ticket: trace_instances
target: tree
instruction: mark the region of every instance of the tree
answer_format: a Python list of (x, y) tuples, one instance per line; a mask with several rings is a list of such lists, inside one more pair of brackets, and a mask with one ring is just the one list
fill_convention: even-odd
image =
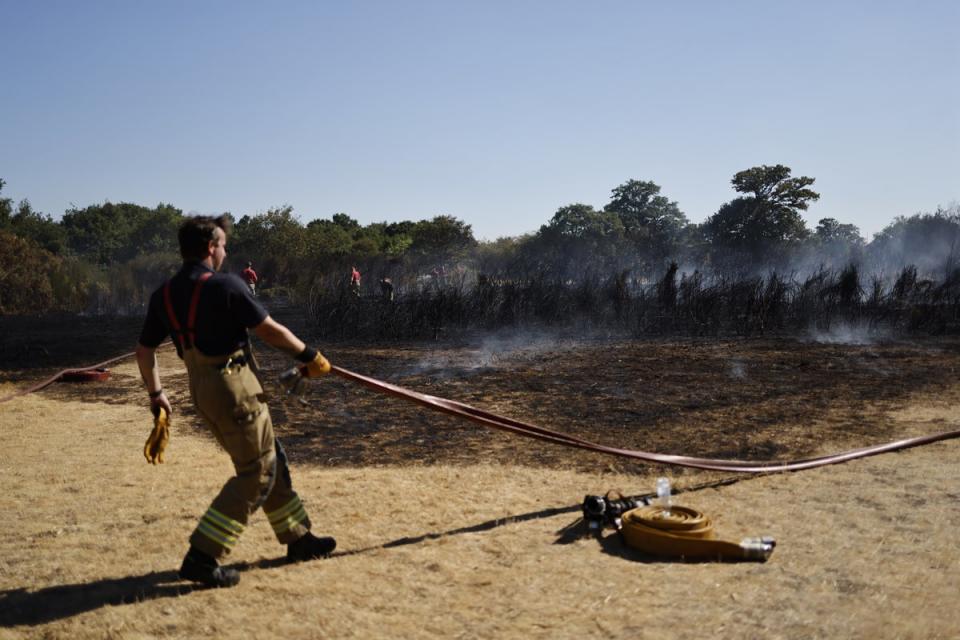
[[(0, 230), (8, 228), (11, 222), (12, 210), (12, 198), (0, 198)], [(0, 180), (0, 192), (1, 194), (6, 183), (1, 177)]]
[(98, 264), (105, 265), (113, 261), (114, 256), (125, 244), (130, 225), (122, 209), (108, 202), (102, 205), (92, 205), (82, 209), (70, 209), (63, 215), (62, 224), (67, 234), (69, 246), (76, 253)]
[(807, 177), (790, 178), (791, 169), (782, 165), (769, 166), (764, 165), (738, 172), (731, 181), (736, 191), (751, 195), (737, 198), (721, 206), (719, 210), (704, 223), (704, 233), (716, 254), (739, 260), (746, 258), (756, 262), (763, 262), (785, 258), (787, 250), (798, 245), (810, 235), (799, 212), (808, 208), (809, 202), (819, 199), (819, 194), (807, 188), (814, 183), (815, 179)]
[(49, 312), (56, 302), (50, 280), (50, 274), (60, 268), (60, 259), (43, 249), (31, 240), (0, 230), (0, 315), (14, 315)]
[(626, 239), (624, 226), (618, 214), (610, 211), (597, 211), (591, 205), (575, 203), (560, 208), (546, 225), (542, 226), (536, 235), (523, 245), (521, 253), (528, 268), (540, 271), (550, 270), (563, 279), (581, 277), (593, 269), (606, 270), (618, 261), (625, 248)]
[(811, 200), (819, 200), (819, 194), (806, 188), (814, 183), (816, 179), (807, 177), (790, 178), (791, 169), (783, 165), (763, 165), (738, 172), (731, 181), (736, 191), (751, 194), (758, 203), (771, 207), (780, 207), (795, 211), (807, 209)]
[(583, 240), (591, 242), (621, 239), (624, 235), (625, 229), (620, 217), (616, 213), (596, 211), (593, 206), (580, 203), (576, 203), (559, 208), (549, 222), (541, 230), (543, 235), (570, 239)]
[(912, 216), (899, 216), (889, 225), (876, 235), (867, 248), (867, 252), (877, 268), (892, 272), (908, 265), (914, 265), (924, 274), (934, 275), (949, 274), (960, 265), (960, 204), (945, 208), (939, 208), (933, 213), (918, 213)]
[(409, 251), (419, 258), (443, 263), (454, 259), (463, 254), (465, 250), (477, 244), (470, 225), (452, 216), (446, 215), (440, 215), (431, 219), (417, 222), (414, 227), (411, 234), (412, 240)]
[(337, 213), (332, 216), (332, 223), (339, 226), (348, 232), (352, 233), (360, 229), (361, 226), (358, 221), (352, 218), (348, 215), (344, 213)]
[(385, 226), (385, 233), (389, 236), (395, 236), (402, 235), (411, 236), (416, 226), (415, 222), (407, 220), (397, 222), (389, 223)]
[(66, 234), (68, 246), (76, 253), (102, 265), (126, 261), (146, 252), (171, 251), (176, 247), (176, 230), (181, 218), (181, 211), (169, 205), (160, 204), (155, 210), (131, 203), (106, 203), (91, 205), (83, 209), (71, 209), (66, 212), (61, 223)]
[(411, 221), (402, 221), (398, 222), (385, 224), (384, 231), (385, 236), (382, 247), (382, 251), (387, 258), (394, 259), (398, 258), (406, 253), (413, 243), (413, 234), (416, 224)]
[(9, 220), (9, 224), (7, 228), (20, 237), (30, 239), (46, 250), (57, 255), (64, 255), (66, 248), (66, 234), (61, 226), (49, 216), (33, 210), (29, 200), (24, 199), (18, 204), (16, 213)]
[(817, 264), (824, 268), (839, 269), (861, 264), (863, 256), (864, 240), (860, 234), (859, 228), (854, 225), (841, 223), (833, 218), (823, 218), (819, 222), (814, 232), (807, 242), (808, 263)]
[(306, 258), (308, 250), (308, 234), (299, 220), (293, 213), (293, 206), (284, 205), (253, 216), (245, 215), (234, 225), (232, 243), (233, 253), (243, 262), (250, 259), (261, 265), (258, 270), (261, 278), (275, 282), (294, 283), (298, 278), (298, 273), (294, 267), (297, 260)]
[(661, 260), (671, 255), (677, 247), (683, 229), (688, 223), (687, 219), (676, 203), (659, 194), (662, 188), (650, 181), (631, 180), (613, 189), (611, 201), (604, 207), (604, 212), (615, 213), (620, 219), (626, 236), (644, 255)]
[(337, 256), (343, 256), (348, 254), (353, 242), (352, 234), (345, 226), (326, 219), (319, 219), (308, 222), (306, 229), (306, 234), (309, 256), (323, 260)]
[(169, 204), (160, 203), (152, 210), (141, 211), (134, 220), (130, 234), (129, 242), (133, 252), (121, 252), (125, 259), (131, 259), (138, 254), (163, 253), (171, 253), (178, 252), (179, 248), (177, 237), (179, 227), (182, 223), (184, 218), (181, 210)]
[(852, 224), (843, 224), (833, 218), (823, 218), (819, 222), (814, 234), (815, 238), (822, 244), (838, 243), (842, 243), (853, 246), (862, 246), (864, 242), (858, 227)]
[(494, 241), (481, 242), (478, 246), (475, 254), (478, 273), (489, 278), (504, 278), (515, 274), (517, 261), (523, 244), (529, 240), (529, 236), (522, 236), (518, 237), (501, 237)]

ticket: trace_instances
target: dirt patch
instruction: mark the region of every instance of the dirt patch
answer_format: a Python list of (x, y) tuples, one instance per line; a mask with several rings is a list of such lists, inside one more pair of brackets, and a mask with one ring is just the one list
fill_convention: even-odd
[[(792, 458), (881, 442), (902, 436), (902, 423), (890, 414), (908, 397), (919, 392), (936, 395), (950, 386), (960, 358), (956, 343), (909, 342), (848, 346), (784, 340), (730, 341), (608, 341), (555, 343), (545, 340), (487, 357), (484, 349), (475, 345), (413, 345), (392, 349), (359, 347), (327, 349), (331, 358), (339, 365), (433, 394), (600, 442), (627, 448), (711, 457), (761, 459)], [(606, 468), (623, 472), (648, 472), (645, 464), (547, 445), (522, 442), (442, 416), (425, 414), (420, 408), (332, 378), (312, 384), (306, 397), (312, 408), (289, 404), (275, 408), (286, 435), (304, 458), (322, 457), (325, 464), (359, 465), (416, 462), (435, 464), (463, 464), (493, 459), (528, 465), (587, 470)], [(272, 355), (264, 357), (267, 381), (286, 364)]]
[[(783, 637), (951, 637), (960, 624), (952, 599), (960, 586), (954, 540), (960, 517), (954, 474), (960, 451), (955, 441), (812, 471), (753, 478), (685, 494), (677, 500), (712, 514), (723, 536), (774, 535), (779, 546), (767, 564), (690, 564), (643, 558), (623, 548), (616, 536), (585, 538), (576, 514), (583, 495), (617, 487), (630, 494), (650, 491), (657, 475), (667, 475), (682, 489), (726, 478), (718, 474), (651, 466), (543, 444), (459, 423), (331, 378), (311, 383), (306, 406), (273, 402), (278, 430), (294, 460), (294, 479), (320, 531), (337, 536), (341, 550), (331, 560), (290, 567), (277, 561), (282, 554), (262, 516), (256, 515), (232, 559), (244, 570), (241, 586), (229, 591), (195, 591), (174, 576), (190, 532), (231, 468), (188, 406), (184, 374), (174, 354), (161, 354), (164, 382), (178, 407), (167, 465), (149, 467), (140, 454), (150, 423), (134, 363), (117, 365), (108, 384), (61, 385), (6, 403), (0, 413), (0, 506), (8, 515), (0, 524), (0, 637), (219, 637), (242, 633), (257, 637), (544, 637), (548, 636)], [(823, 345), (802, 341), (571, 341), (536, 335), (477, 339), (452, 345), (329, 346), (324, 350), (340, 366), (609, 444), (655, 451), (736, 458), (792, 458), (960, 427), (959, 344), (949, 341), (891, 342), (868, 345)], [(0, 381), (0, 396), (44, 371), (72, 362), (20, 363)], [(286, 358), (260, 350), (268, 382), (289, 363)], [(137, 329), (129, 328), (130, 344), (105, 344), (95, 361), (130, 349)]]

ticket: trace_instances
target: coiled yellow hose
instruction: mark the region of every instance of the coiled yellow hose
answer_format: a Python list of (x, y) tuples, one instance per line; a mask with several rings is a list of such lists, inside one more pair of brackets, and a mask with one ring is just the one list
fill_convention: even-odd
[(650, 505), (631, 510), (623, 514), (621, 532), (629, 546), (652, 555), (699, 560), (750, 560), (765, 561), (773, 551), (776, 542), (771, 538), (747, 538), (739, 543), (718, 539), (712, 520), (706, 515), (694, 509), (681, 506), (671, 506), (669, 511), (660, 505)]

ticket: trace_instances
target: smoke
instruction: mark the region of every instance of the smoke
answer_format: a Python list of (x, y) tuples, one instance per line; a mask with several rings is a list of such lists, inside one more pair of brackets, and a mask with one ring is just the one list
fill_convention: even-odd
[(934, 213), (919, 213), (913, 216), (899, 218), (877, 235), (868, 247), (866, 257), (869, 268), (875, 272), (889, 273), (898, 271), (908, 265), (915, 265), (921, 277), (942, 278), (957, 268), (960, 257), (960, 204), (955, 203), (945, 208), (939, 207)]
[(729, 362), (730, 371), (729, 372), (730, 377), (739, 380), (744, 380), (746, 377), (746, 370), (743, 362), (737, 359), (734, 359)]
[(425, 355), (395, 374), (399, 378), (410, 376), (424, 376), (439, 380), (470, 376), (501, 369), (531, 361), (548, 352), (568, 349), (576, 341), (545, 331), (505, 331), (483, 336), (463, 344), (435, 350)]
[(830, 344), (863, 346), (874, 344), (890, 336), (887, 332), (873, 329), (869, 325), (845, 323), (840, 322), (833, 325), (827, 331), (811, 331), (808, 338), (812, 341), (823, 344)]
[[(762, 277), (774, 272), (801, 280), (820, 271), (837, 271), (853, 264), (868, 278), (876, 277), (889, 284), (903, 268), (913, 265), (921, 278), (939, 281), (960, 266), (960, 204), (953, 203), (934, 211), (899, 217), (867, 242), (855, 236), (823, 238), (814, 235), (802, 244), (758, 246), (749, 251), (722, 246), (708, 247), (695, 263), (702, 264), (702, 270), (710, 274), (711, 268), (724, 277), (741, 278)], [(702, 259), (710, 253), (709, 265)]]
[[(472, 332), (524, 328), (520, 333), (495, 333), (483, 339), (474, 338), (463, 351), (454, 354), (442, 350), (424, 355), (404, 373), (442, 378), (476, 373), (555, 345), (555, 336), (528, 332), (530, 328), (583, 329), (631, 335), (672, 334), (680, 331), (709, 336), (730, 332), (745, 336), (785, 331), (824, 343), (868, 344), (879, 336), (867, 326), (837, 324), (844, 322), (879, 322), (890, 331), (940, 333), (957, 331), (955, 291), (960, 280), (960, 206), (951, 209), (899, 219), (865, 245), (854, 228), (841, 235), (820, 234), (804, 240), (752, 251), (692, 242), (690, 250), (679, 249), (675, 260), (642, 259), (633, 245), (591, 255), (568, 255), (539, 235), (507, 247), (529, 250), (524, 261), (508, 259), (517, 252), (497, 254), (487, 246), (484, 264), (495, 273), (482, 273), (467, 257), (451, 268), (436, 267), (430, 275), (414, 270), (394, 278), (394, 297), (368, 292), (350, 296), (343, 285), (314, 287), (310, 296), (310, 311), (324, 337), (341, 338), (462, 340)], [(830, 330), (807, 331), (813, 326)]]

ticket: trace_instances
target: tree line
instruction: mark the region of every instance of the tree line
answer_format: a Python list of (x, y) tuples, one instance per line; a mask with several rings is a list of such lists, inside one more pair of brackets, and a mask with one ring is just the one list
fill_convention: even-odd
[[(571, 284), (614, 275), (635, 285), (657, 281), (674, 262), (685, 272), (742, 278), (766, 272), (807, 272), (856, 265), (863, 271), (894, 276), (897, 269), (914, 264), (924, 276), (945, 278), (956, 270), (960, 247), (960, 207), (896, 218), (868, 243), (856, 226), (825, 217), (811, 230), (800, 214), (819, 198), (812, 177), (792, 175), (790, 167), (766, 164), (735, 173), (730, 184), (738, 195), (701, 223), (691, 223), (679, 206), (652, 181), (630, 180), (612, 189), (610, 200), (601, 207), (578, 202), (562, 206), (533, 234), (478, 242), (469, 224), (448, 214), (417, 221), (379, 222), (363, 225), (345, 213), (303, 223), (289, 205), (236, 217), (228, 248), (230, 269), (238, 271), (251, 260), (260, 274), (264, 290), (304, 297), (320, 288), (341, 287), (352, 265), (364, 272), (364, 294), (375, 296), (379, 280), (389, 277), (400, 293), (421, 290), (425, 283), (477, 281), (518, 282), (531, 279)], [(150, 291), (179, 267), (175, 232), (185, 214), (181, 209), (163, 202), (152, 208), (132, 203), (102, 203), (67, 210), (59, 221), (34, 209), (26, 198), (15, 204), (3, 195), (4, 181), (0, 178), (0, 315), (64, 311), (100, 313), (135, 312), (143, 305)]]

